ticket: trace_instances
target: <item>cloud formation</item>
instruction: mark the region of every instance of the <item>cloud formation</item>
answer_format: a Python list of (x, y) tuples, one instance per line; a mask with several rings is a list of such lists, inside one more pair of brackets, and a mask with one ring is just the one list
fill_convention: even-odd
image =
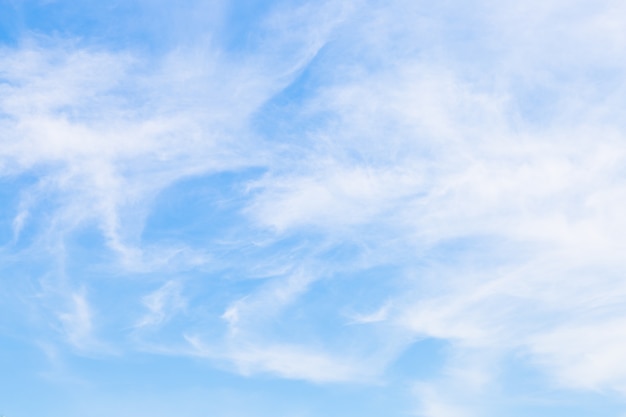
[(543, 386), (624, 394), (626, 378), (622, 345), (626, 227), (621, 208), (626, 206), (624, 109), (623, 8), (617, 1), (529, 2), (513, 6), (480, 0), (454, 5), (401, 1), (373, 2), (275, 4), (248, 26), (249, 36), (238, 43), (214, 22), (205, 33), (190, 29), (180, 37), (198, 39), (155, 54), (36, 35), (0, 51), (0, 172), (13, 196), (1, 261), (31, 284), (2, 284), (25, 300), (6, 309), (52, 314), (57, 320), (26, 324), (81, 354), (147, 352), (206, 359), (215, 366), (248, 376), (264, 374), (319, 383), (390, 383), (393, 366), (424, 339), (444, 342), (447, 359), (430, 379), (403, 373), (403, 389), (416, 397), (417, 414), (426, 417), (494, 415), (505, 411), (488, 406), (487, 396), (507, 396), (495, 387), (513, 363), (544, 376)]

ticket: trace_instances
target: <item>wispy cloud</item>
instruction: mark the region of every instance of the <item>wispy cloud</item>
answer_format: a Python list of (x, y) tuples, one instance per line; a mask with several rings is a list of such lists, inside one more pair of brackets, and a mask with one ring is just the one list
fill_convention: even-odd
[(181, 292), (182, 288), (180, 283), (175, 281), (169, 281), (156, 290), (142, 298), (142, 301), (147, 310), (146, 314), (137, 322), (136, 327), (139, 328), (159, 326), (165, 323), (175, 314), (185, 309), (187, 303)]
[[(405, 260), (404, 250), (429, 263), (431, 272), (414, 282), (415, 288), (430, 288), (411, 297), (397, 296), (396, 303), (405, 306), (394, 322), (417, 334), (452, 340), (460, 350), (476, 346), (500, 352), (527, 351), (531, 362), (567, 385), (621, 390), (621, 370), (607, 364), (619, 361), (614, 333), (621, 320), (619, 271), (624, 269), (622, 257), (624, 223), (616, 208), (623, 206), (624, 188), (619, 181), (625, 160), (620, 108), (613, 104), (623, 93), (623, 82), (609, 75), (603, 77), (596, 71), (624, 71), (624, 62), (605, 55), (583, 58), (556, 43), (577, 44), (582, 28), (607, 17), (604, 6), (587, 15), (587, 3), (568, 17), (560, 14), (562, 3), (554, 3), (539, 16), (534, 6), (526, 13), (508, 13), (496, 6), (481, 3), (476, 6), (492, 13), (484, 33), (474, 28), (475, 36), (488, 36), (475, 44), (475, 63), (468, 62), (454, 46), (430, 61), (380, 49), (369, 51), (393, 62), (381, 69), (346, 74), (340, 82), (330, 82), (305, 104), (306, 111), (329, 115), (302, 139), (308, 148), (290, 168), (266, 177), (261, 183), (262, 190), (249, 209), (258, 223), (285, 234), (318, 229), (340, 241), (357, 238), (384, 252), (387, 241), (395, 251), (398, 239), (405, 243), (403, 251), (390, 256)], [(583, 49), (602, 44), (612, 31), (588, 29), (593, 35), (583, 43)], [(536, 26), (533, 32), (507, 28), (511, 16)], [(414, 32), (391, 34), (400, 44), (411, 42)], [(585, 334), (595, 335), (591, 344), (574, 344), (570, 341)], [(505, 33), (505, 40), (488, 37), (496, 33)], [(555, 41), (540, 43), (546, 33)], [(582, 360), (596, 356), (604, 361)], [(533, 44), (533, 49), (516, 48)]]
[(66, 299), (65, 308), (58, 313), (58, 319), (61, 325), (61, 332), (65, 339), (75, 348), (79, 350), (90, 350), (96, 348), (97, 343), (94, 333), (93, 335), (94, 324), (92, 308), (89, 304), (85, 290), (72, 292)]
[(288, 345), (288, 344), (249, 342), (241, 340), (234, 340), (229, 343), (212, 346), (206, 345), (195, 336), (185, 336), (192, 348), (189, 353), (196, 356), (205, 357), (217, 362), (225, 362), (234, 365), (235, 370), (243, 375), (262, 374), (270, 374), (284, 378), (309, 381), (317, 383), (330, 383), (360, 381), (371, 379), (366, 370), (354, 363), (350, 357), (343, 357), (314, 348), (300, 345)]
[[(41, 288), (68, 344), (80, 350), (95, 348), (100, 337), (97, 305), (108, 305), (92, 287), (105, 284), (72, 275), (67, 264), (80, 245), (71, 241), (86, 230), (96, 229), (108, 258), (104, 262), (128, 294), (114, 325), (131, 331), (107, 344), (203, 358), (246, 375), (261, 373), (316, 382), (381, 381), (391, 366), (417, 339), (430, 338), (448, 342), (448, 360), (431, 380), (410, 381), (425, 417), (471, 416), (486, 412), (481, 403), (511, 356), (547, 376), (554, 383), (567, 388), (624, 392), (626, 373), (622, 345), (626, 227), (622, 212), (626, 205), (624, 109), (626, 61), (620, 52), (626, 41), (623, 7), (618, 1), (530, 1), (511, 6), (487, 1), (427, 4), (399, 0), (384, 3), (357, 1), (338, 6), (331, 2), (268, 6), (249, 37), (236, 48), (214, 32), (186, 34), (202, 41), (156, 55), (42, 38), (0, 50), (0, 176), (33, 179), (17, 186), (21, 198), (11, 216), (13, 240), (2, 249), (53, 266)], [(196, 223), (172, 240), (150, 238), (149, 220), (160, 208), (157, 196), (193, 177), (202, 179), (246, 171), (246, 175), (202, 186), (222, 188), (229, 211), (226, 221), (203, 206), (198, 209), (217, 237), (193, 240)], [(476, 388), (474, 400), (463, 391), (468, 385)], [(198, 204), (194, 196), (184, 196), (188, 207)], [(183, 223), (190, 212), (176, 213)], [(173, 320), (182, 311), (189, 320)]]

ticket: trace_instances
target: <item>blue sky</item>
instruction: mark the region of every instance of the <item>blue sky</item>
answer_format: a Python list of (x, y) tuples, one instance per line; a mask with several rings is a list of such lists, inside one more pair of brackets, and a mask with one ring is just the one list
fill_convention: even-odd
[(182, 1), (0, 0), (0, 414), (9, 417), (166, 417), (373, 417), (626, 416), (626, 219), (626, 81), (626, 5), (616, 0), (441, 1)]

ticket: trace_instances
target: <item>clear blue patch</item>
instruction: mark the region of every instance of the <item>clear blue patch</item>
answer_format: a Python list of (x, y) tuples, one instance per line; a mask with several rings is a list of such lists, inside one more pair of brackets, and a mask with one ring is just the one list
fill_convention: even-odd
[(405, 383), (417, 381), (426, 381), (439, 375), (445, 364), (450, 350), (450, 342), (441, 339), (429, 338), (424, 338), (411, 342), (408, 346), (393, 363), (389, 368), (387, 373), (392, 380), (400, 381)]
[(183, 241), (193, 246), (205, 246), (210, 243), (228, 242), (239, 229), (245, 226), (246, 220), (242, 213), (246, 203), (246, 182), (260, 174), (259, 170), (248, 170), (250, 171), (222, 173), (180, 181), (162, 192), (156, 199), (151, 212), (146, 221), (142, 238), (145, 243), (164, 241)]

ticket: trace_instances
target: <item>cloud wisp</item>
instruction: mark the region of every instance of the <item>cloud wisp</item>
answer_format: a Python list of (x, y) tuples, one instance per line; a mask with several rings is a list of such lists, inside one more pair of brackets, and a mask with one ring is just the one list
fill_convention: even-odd
[[(200, 358), (245, 376), (263, 374), (318, 383), (393, 384), (393, 366), (424, 340), (442, 341), (447, 358), (431, 379), (402, 373), (402, 389), (417, 398), (418, 415), (425, 417), (497, 415), (506, 411), (490, 404), (510, 394), (496, 388), (513, 364), (544, 376), (541, 386), (625, 395), (626, 355), (622, 353), (624, 319), (626, 226), (622, 212), (626, 206), (624, 105), (626, 63), (619, 54), (625, 39), (618, 2), (526, 2), (513, 8), (482, 0), (456, 5), (401, 1), (354, 1), (338, 7), (330, 2), (272, 6), (238, 49), (213, 33), (205, 33), (199, 45), (173, 48), (155, 56), (126, 49), (111, 50), (64, 40), (38, 39), (0, 50), (0, 175), (10, 181), (14, 201), (1, 258), (34, 285), (24, 304), (53, 314), (58, 341), (83, 354), (134, 351)], [(111, 293), (119, 293), (121, 309), (113, 309)]]

